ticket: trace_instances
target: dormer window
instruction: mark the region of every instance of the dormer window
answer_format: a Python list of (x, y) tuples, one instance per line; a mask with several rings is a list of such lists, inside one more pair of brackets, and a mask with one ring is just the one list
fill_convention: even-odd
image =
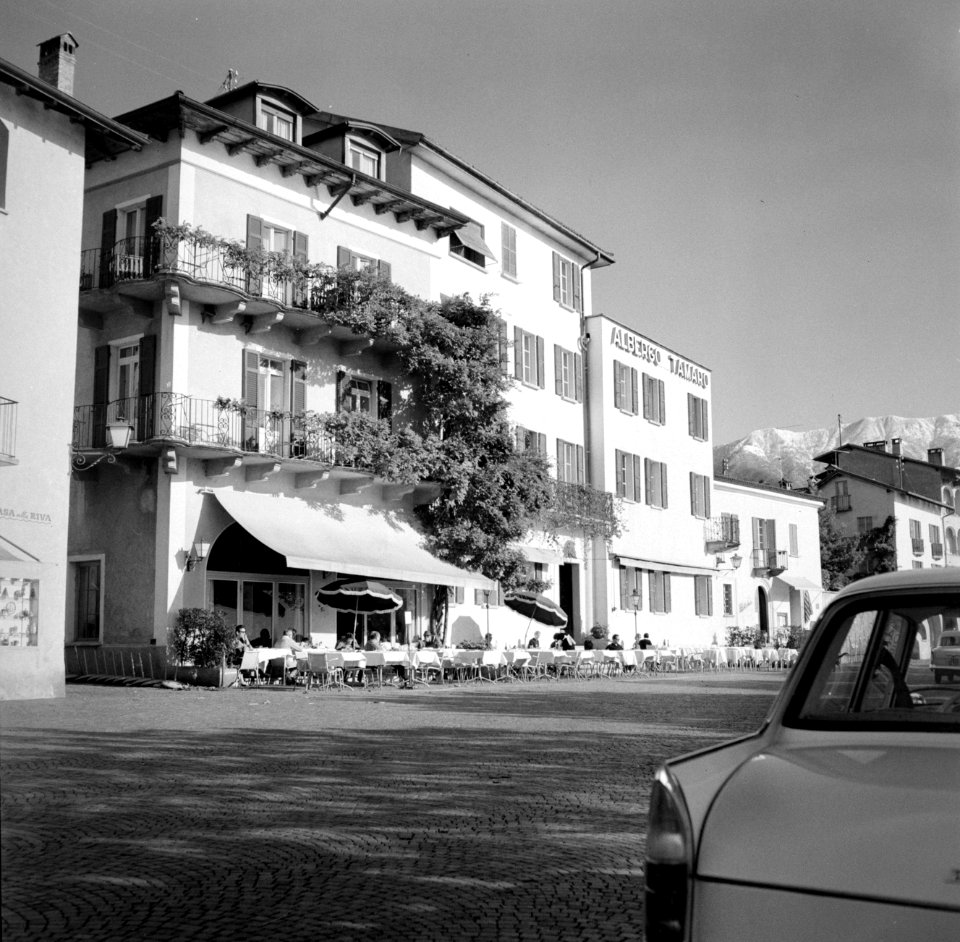
[(295, 141), (295, 116), (291, 113), (261, 101), (260, 104), (258, 126), (269, 133), (288, 141)]
[(346, 164), (353, 169), (377, 179), (382, 179), (383, 156), (381, 152), (353, 138), (346, 138)]

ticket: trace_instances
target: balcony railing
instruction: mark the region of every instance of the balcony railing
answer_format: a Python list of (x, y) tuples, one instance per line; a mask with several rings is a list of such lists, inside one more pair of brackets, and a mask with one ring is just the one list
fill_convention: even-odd
[(339, 464), (335, 440), (300, 413), (280, 413), (251, 408), (241, 410), (212, 401), (175, 393), (162, 393), (116, 400), (109, 403), (79, 406), (74, 409), (74, 450), (90, 450), (106, 447), (106, 429), (108, 425), (127, 424), (132, 428), (131, 443), (136, 444), (158, 439), (182, 441), (188, 445), (290, 458), (308, 459), (332, 465)]
[(547, 525), (559, 528), (584, 529), (591, 533), (609, 538), (619, 527), (613, 495), (605, 491), (599, 491), (586, 485), (566, 482), (554, 482), (554, 503), (547, 513)]
[(923, 555), (924, 551), (924, 540), (921, 538), (911, 538), (912, 553), (915, 555)]
[(739, 518), (735, 516), (716, 517), (706, 520), (704, 524), (704, 538), (706, 543), (715, 544), (721, 544), (727, 548), (732, 548), (740, 545)]
[(838, 513), (841, 512), (850, 511), (852, 506), (851, 499), (849, 494), (842, 494), (830, 497), (830, 505), (833, 511)]
[[(80, 291), (103, 289), (128, 282), (147, 279), (158, 273), (182, 275), (194, 281), (229, 288), (251, 297), (266, 298), (283, 307), (306, 310), (316, 313), (350, 312), (369, 303), (377, 282), (375, 278), (344, 277), (333, 267), (300, 279), (293, 279), (277, 270), (252, 271), (236, 251), (222, 244), (207, 244), (188, 241), (173, 242), (154, 235), (119, 240), (108, 253), (99, 248), (84, 250), (81, 254)], [(399, 313), (400, 304), (392, 299), (385, 299), (387, 309), (394, 308), (393, 314)]]
[(13, 463), (16, 459), (16, 448), (17, 402), (0, 396), (0, 463)]
[(759, 549), (754, 549), (752, 555), (752, 565), (754, 569), (764, 569), (774, 573), (785, 571), (789, 566), (789, 555), (787, 550), (765, 549), (761, 548)]
[(935, 543), (931, 543), (931, 554), (933, 558), (938, 559), (942, 558), (944, 554), (944, 544), (937, 542)]

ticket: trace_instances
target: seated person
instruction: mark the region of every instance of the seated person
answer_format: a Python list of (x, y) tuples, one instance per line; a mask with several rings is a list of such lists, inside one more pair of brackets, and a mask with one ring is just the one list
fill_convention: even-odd
[(636, 647), (642, 650), (645, 650), (653, 647), (653, 643), (650, 639), (648, 633), (644, 633), (643, 637), (638, 640)]
[(440, 642), (436, 634), (429, 628), (427, 628), (424, 633), (421, 640), (421, 644), (423, 648), (431, 648), (435, 649), (440, 647)]
[(496, 650), (496, 645), (492, 633), (487, 633), (484, 637), (484, 650)]
[(353, 651), (357, 650), (357, 644), (355, 638), (352, 634), (345, 634), (340, 637), (335, 647), (335, 650), (342, 651)]
[(263, 628), (260, 632), (257, 641), (253, 642), (253, 646), (261, 648), (271, 648), (273, 645), (271, 632), (267, 628)]
[(297, 665), (296, 654), (304, 651), (304, 647), (294, 639), (293, 632), (291, 629), (286, 629), (283, 633), (280, 641), (276, 647), (289, 650), (290, 654), (285, 657), (286, 677), (287, 681), (296, 681), (297, 675)]
[(614, 634), (611, 640), (606, 646), (606, 650), (622, 651), (624, 649), (619, 636), (620, 635)]
[(534, 649), (539, 649), (540, 645), (540, 639), (541, 633), (538, 629), (533, 635), (527, 642), (527, 648)]
[(574, 650), (576, 646), (575, 640), (566, 631), (562, 631), (555, 634), (553, 642), (551, 644), (552, 649), (567, 651)]
[(242, 660), (244, 651), (249, 650), (253, 650), (253, 646), (247, 636), (245, 627), (241, 624), (236, 626), (235, 631), (235, 636), (233, 644), (233, 655), (232, 662), (233, 666), (239, 666)]
[[(379, 633), (375, 631), (371, 631), (368, 636), (368, 640), (364, 645), (364, 651), (371, 651), (390, 650), (391, 646), (389, 642), (383, 642)], [(407, 681), (407, 673), (406, 668), (402, 665), (391, 665), (404, 687), (408, 686)], [(364, 684), (361, 677), (361, 685)]]
[(589, 637), (585, 638), (583, 646), (584, 650), (594, 650), (594, 643), (592, 637), (588, 636)]

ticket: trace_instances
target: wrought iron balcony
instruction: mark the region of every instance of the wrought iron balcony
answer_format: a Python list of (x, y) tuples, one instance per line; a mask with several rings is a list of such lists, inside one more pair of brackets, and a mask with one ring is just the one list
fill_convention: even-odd
[[(343, 273), (332, 267), (301, 278), (290, 278), (287, 268), (271, 267), (269, 262), (261, 271), (252, 269), (243, 252), (228, 244), (220, 242), (207, 243), (188, 240), (173, 241), (158, 235), (121, 239), (106, 253), (100, 248), (84, 250), (81, 254), (80, 292), (104, 289), (161, 276), (179, 275), (196, 283), (226, 288), (246, 297), (269, 300), (279, 307), (317, 313), (352, 313), (370, 302), (377, 286), (377, 279), (359, 277), (354, 273)], [(400, 313), (400, 304), (392, 299), (384, 299), (389, 314)]]
[(0, 396), (0, 465), (17, 464), (16, 451), (17, 402)]
[(924, 540), (921, 538), (911, 538), (912, 553), (915, 555), (923, 555), (925, 546)]
[(937, 542), (931, 544), (931, 554), (933, 558), (938, 559), (942, 558), (944, 554), (944, 544)]
[[(116, 400), (103, 404), (75, 406), (73, 447), (76, 452), (94, 450), (107, 447), (107, 429), (108, 425), (127, 424), (132, 428), (131, 445), (159, 441), (170, 441), (232, 453), (253, 453), (285, 458), (305, 459), (324, 463), (346, 465), (338, 459), (336, 441), (307, 420), (303, 413), (283, 413), (237, 406), (226, 400), (204, 400), (181, 394), (162, 392), (149, 395)], [(360, 466), (355, 460), (349, 466)]]
[(594, 534), (609, 537), (620, 530), (614, 498), (610, 492), (596, 490), (586, 485), (566, 482), (554, 482), (554, 502), (548, 513), (549, 523), (558, 528), (582, 529)]
[(769, 574), (774, 575), (789, 568), (789, 555), (787, 550), (765, 549), (753, 549), (752, 558), (752, 565), (755, 570), (766, 570)]
[(706, 520), (704, 524), (704, 537), (708, 552), (715, 552), (719, 550), (734, 548), (740, 545), (740, 535), (739, 518), (735, 515), (724, 515)]

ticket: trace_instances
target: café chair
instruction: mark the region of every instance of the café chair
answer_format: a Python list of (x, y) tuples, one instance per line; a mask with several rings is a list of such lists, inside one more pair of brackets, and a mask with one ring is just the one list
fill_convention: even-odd
[(309, 651), (307, 655), (306, 680), (306, 689), (310, 690), (314, 683), (321, 689), (328, 689), (334, 686), (341, 690), (349, 688), (344, 684), (343, 667), (343, 656), (338, 652), (317, 652)]
[(248, 683), (259, 687), (262, 683), (259, 658), (256, 650), (244, 650), (241, 662), (238, 668), (238, 678), (242, 679), (244, 683)]

